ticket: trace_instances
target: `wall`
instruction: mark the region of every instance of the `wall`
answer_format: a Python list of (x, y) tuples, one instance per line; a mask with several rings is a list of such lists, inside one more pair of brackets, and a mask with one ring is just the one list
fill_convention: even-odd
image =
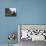
[[(17, 24), (46, 24), (46, 0), (0, 0), (0, 44), (7, 44), (8, 42), (7, 35), (8, 37), (9, 32), (16, 32), (16, 34), (18, 30), (17, 29)], [(4, 10), (6, 7), (11, 8), (9, 7), (13, 7), (17, 9), (17, 16), (15, 17), (6, 17), (5, 14)], [(17, 41), (17, 40), (16, 39), (16, 41)]]

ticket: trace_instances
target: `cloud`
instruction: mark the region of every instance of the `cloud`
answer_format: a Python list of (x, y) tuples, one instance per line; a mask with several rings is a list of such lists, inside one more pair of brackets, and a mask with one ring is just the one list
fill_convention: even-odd
[(10, 9), (13, 13), (14, 10), (16, 13), (16, 8), (10, 8)]

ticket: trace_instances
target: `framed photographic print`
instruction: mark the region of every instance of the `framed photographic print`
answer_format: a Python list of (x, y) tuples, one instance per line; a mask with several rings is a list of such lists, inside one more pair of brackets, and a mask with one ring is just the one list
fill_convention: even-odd
[(5, 16), (16, 16), (16, 8), (5, 8)]
[(44, 25), (35, 25), (31, 24), (33, 25), (29, 24), (22, 24), (18, 25), (18, 28), (19, 32), (17, 33), (20, 33), (19, 37), (20, 35), (19, 40), (20, 38), (19, 42), (21, 40), (26, 40), (39, 41), (46, 41), (46, 25), (42, 24)]

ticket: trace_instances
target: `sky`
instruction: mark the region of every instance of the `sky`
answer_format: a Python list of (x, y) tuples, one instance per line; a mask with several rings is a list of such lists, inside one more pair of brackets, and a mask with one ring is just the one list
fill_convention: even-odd
[(10, 8), (11, 11), (15, 11), (16, 13), (16, 8)]

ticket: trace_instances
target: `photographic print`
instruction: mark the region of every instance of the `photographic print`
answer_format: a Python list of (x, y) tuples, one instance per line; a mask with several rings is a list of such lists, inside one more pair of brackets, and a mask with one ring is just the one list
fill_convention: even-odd
[(18, 27), (18, 40), (20, 44), (20, 46), (30, 46), (35, 44), (33, 43), (37, 44), (35, 46), (38, 44), (38, 45), (42, 45), (40, 44), (41, 42), (43, 46), (44, 41), (46, 44), (46, 25), (42, 24), (41, 25), (39, 24), (19, 24)]
[(25, 25), (27, 24), (23, 25), (19, 26), (21, 25), (18, 26), (22, 29), (18, 31), (20, 31), (20, 40), (25, 40), (38, 41), (46, 41), (46, 25)]
[(5, 8), (5, 16), (16, 16), (16, 8)]

